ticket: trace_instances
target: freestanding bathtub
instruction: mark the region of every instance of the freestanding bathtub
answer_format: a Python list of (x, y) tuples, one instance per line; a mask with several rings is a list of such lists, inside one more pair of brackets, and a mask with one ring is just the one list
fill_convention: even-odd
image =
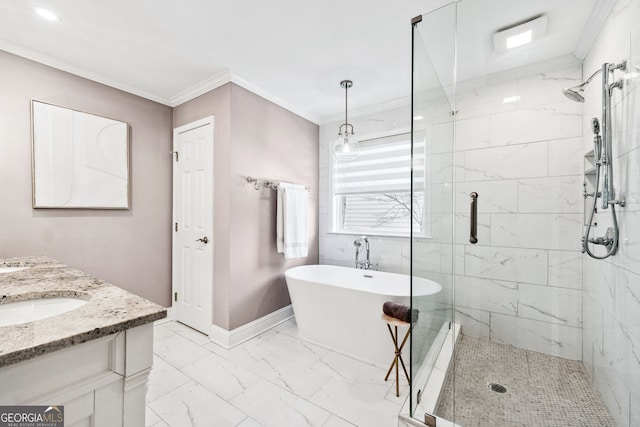
[[(407, 275), (327, 265), (308, 265), (291, 268), (285, 272), (286, 281), (291, 299), (300, 337), (308, 341), (356, 358), (387, 367), (395, 354), (386, 324), (381, 319), (383, 303), (388, 300), (409, 305), (410, 280)], [(414, 277), (413, 287), (413, 296), (424, 296), (440, 292), (441, 287), (438, 283), (422, 278)], [(407, 344), (404, 351), (408, 354), (409, 345)]]

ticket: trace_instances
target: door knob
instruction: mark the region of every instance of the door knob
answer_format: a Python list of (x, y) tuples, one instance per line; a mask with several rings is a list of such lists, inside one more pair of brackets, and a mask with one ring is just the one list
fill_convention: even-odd
[(195, 240), (201, 242), (203, 242), (201, 243), (207, 244), (209, 240), (208, 239), (206, 236), (205, 237), (198, 239)]

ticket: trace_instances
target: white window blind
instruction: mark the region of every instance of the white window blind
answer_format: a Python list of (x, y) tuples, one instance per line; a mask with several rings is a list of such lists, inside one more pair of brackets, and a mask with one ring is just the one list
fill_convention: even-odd
[(405, 133), (367, 140), (360, 142), (360, 152), (356, 160), (345, 162), (334, 161), (333, 178), (335, 204), (335, 232), (376, 233), (395, 235), (407, 235), (413, 222), (414, 232), (425, 234), (426, 195), (425, 168), (425, 131), (416, 133), (414, 141), (414, 150), (413, 195), (411, 191), (411, 133)]
[[(364, 141), (360, 143), (360, 152), (356, 160), (345, 162), (336, 162), (335, 169), (335, 194), (368, 194), (405, 193), (411, 191), (411, 135), (407, 133), (393, 136)], [(414, 192), (424, 191), (425, 185), (425, 145), (424, 138), (418, 138), (414, 143)]]

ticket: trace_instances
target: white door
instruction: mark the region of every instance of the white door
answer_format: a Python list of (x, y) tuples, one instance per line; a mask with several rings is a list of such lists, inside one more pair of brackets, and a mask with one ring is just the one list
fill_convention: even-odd
[(209, 117), (174, 129), (173, 156), (173, 271), (172, 275), (173, 299), (173, 308), (176, 320), (208, 335), (212, 324), (213, 275), (213, 138), (214, 117)]

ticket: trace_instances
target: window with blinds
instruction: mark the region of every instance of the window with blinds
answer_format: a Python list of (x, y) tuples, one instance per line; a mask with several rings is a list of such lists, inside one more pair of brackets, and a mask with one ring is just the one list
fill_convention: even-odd
[(424, 137), (418, 138), (414, 142), (413, 201), (411, 193), (411, 133), (405, 133), (360, 142), (360, 153), (355, 160), (347, 162), (334, 161), (333, 173), (335, 212), (334, 224), (337, 232), (347, 232), (376, 234), (407, 235), (409, 231), (413, 221), (414, 233), (425, 234), (425, 144)]

